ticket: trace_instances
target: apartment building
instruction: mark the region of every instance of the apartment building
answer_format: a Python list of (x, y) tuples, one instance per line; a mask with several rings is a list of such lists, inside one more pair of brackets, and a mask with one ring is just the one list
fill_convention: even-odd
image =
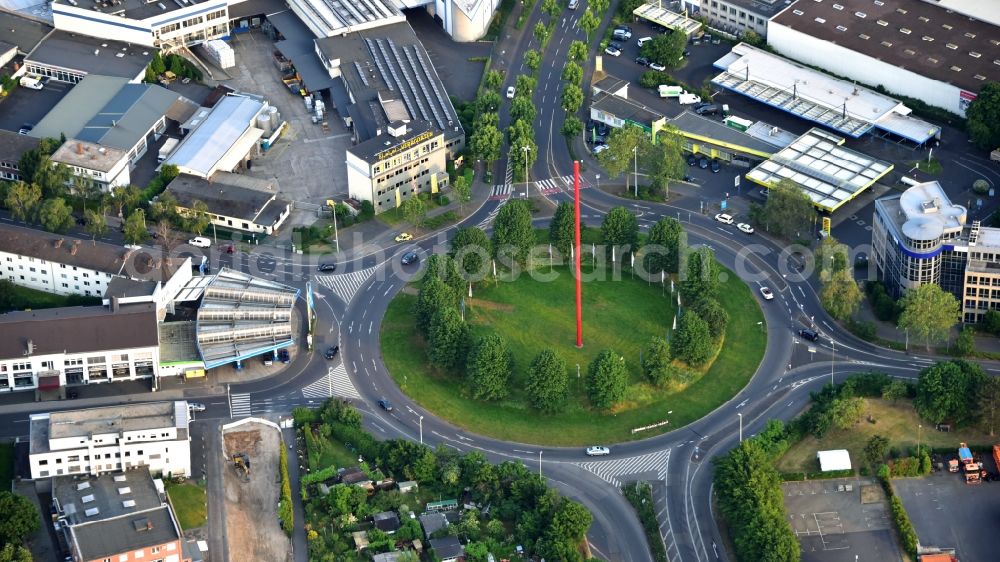
[(140, 468), (148, 469), (150, 473), (167, 476), (191, 476), (188, 402), (183, 401), (130, 404), (119, 406), (36, 414), (30, 415), (29, 467), (32, 480), (65, 475), (97, 475)]

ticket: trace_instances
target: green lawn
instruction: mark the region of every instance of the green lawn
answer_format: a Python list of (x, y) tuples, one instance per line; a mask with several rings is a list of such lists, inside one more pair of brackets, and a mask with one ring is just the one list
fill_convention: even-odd
[(100, 297), (88, 297), (81, 295), (61, 296), (21, 286), (8, 282), (3, 282), (0, 286), (0, 292), (7, 293), (0, 296), (0, 302), (7, 301), (9, 306), (0, 306), (0, 313), (18, 310), (55, 308), (69, 306), (99, 305), (101, 301)]
[[(661, 390), (642, 382), (638, 355), (653, 335), (664, 335), (673, 322), (674, 300), (657, 285), (631, 279), (625, 272), (620, 280), (597, 280), (583, 283), (584, 348), (576, 349), (573, 280), (567, 268), (557, 268), (554, 282), (537, 282), (524, 273), (518, 281), (480, 287), (467, 304), (466, 315), (476, 334), (490, 327), (506, 336), (515, 359), (510, 398), (500, 404), (475, 401), (462, 397), (459, 378), (431, 369), (426, 362), (425, 343), (415, 333), (411, 311), (416, 296), (401, 294), (389, 305), (381, 333), (383, 357), (395, 381), (415, 401), (456, 425), (501, 439), (552, 445), (578, 445), (646, 438), (667, 428), (632, 434), (630, 429), (664, 420), (669, 409), (671, 429), (698, 419), (727, 400), (746, 384), (760, 362), (765, 345), (765, 331), (755, 324), (764, 319), (748, 288), (732, 274), (720, 290), (720, 300), (732, 317), (723, 349), (705, 375), (680, 391)], [(529, 362), (543, 348), (557, 349), (570, 367), (571, 397), (566, 411), (555, 415), (541, 415), (526, 406), (523, 388)], [(606, 347), (624, 356), (631, 375), (627, 401), (608, 414), (589, 409), (584, 384), (587, 365)], [(576, 363), (581, 367), (581, 378), (575, 377)]]
[(0, 444), (0, 490), (10, 490), (11, 483), (14, 473), (14, 444), (5, 442)]
[[(951, 432), (941, 432), (934, 430), (932, 423), (921, 421), (910, 400), (899, 400), (895, 402), (869, 398), (864, 400), (866, 404), (862, 419), (855, 427), (846, 430), (832, 429), (821, 439), (809, 436), (792, 446), (775, 464), (780, 471), (791, 472), (815, 471), (819, 469), (816, 454), (817, 450), (848, 449), (855, 468), (862, 464), (864, 446), (873, 435), (879, 434), (889, 439), (890, 445), (905, 454), (908, 448), (917, 446), (918, 436), (922, 443), (932, 448), (949, 447), (957, 449), (960, 442), (966, 442), (973, 446), (986, 446), (994, 444), (994, 438), (975, 429), (963, 429)], [(866, 420), (870, 414), (875, 420), (874, 425)], [(918, 433), (918, 426), (922, 424), (923, 428)]]
[(357, 454), (349, 450), (345, 445), (338, 441), (328, 439), (315, 433), (310, 433), (306, 436), (307, 441), (308, 461), (312, 471), (320, 470), (329, 466), (348, 467), (357, 464)]
[(202, 486), (189, 482), (178, 484), (167, 482), (166, 489), (183, 531), (203, 526), (207, 521), (206, 491)]

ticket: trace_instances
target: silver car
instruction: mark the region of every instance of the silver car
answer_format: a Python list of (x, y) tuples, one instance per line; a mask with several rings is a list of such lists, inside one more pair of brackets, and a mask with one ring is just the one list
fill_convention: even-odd
[(591, 446), (586, 449), (587, 456), (605, 456), (610, 454), (610, 450), (608, 447), (600, 446)]

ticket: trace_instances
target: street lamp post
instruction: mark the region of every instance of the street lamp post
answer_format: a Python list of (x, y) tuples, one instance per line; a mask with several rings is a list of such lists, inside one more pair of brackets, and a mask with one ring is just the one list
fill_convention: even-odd
[(921, 450), (920, 445), (921, 447), (921, 442), (922, 424), (918, 424), (918, 440), (917, 455), (918, 459), (922, 458)]
[(634, 190), (635, 198), (638, 199), (638, 186), (637, 163), (637, 146), (633, 148), (634, 158), (634, 184), (635, 182)]
[(832, 350), (831, 359), (831, 386), (835, 385), (834, 384), (834, 372), (835, 352), (836, 354), (835, 347), (835, 340), (831, 339)]
[(743, 439), (743, 430), (742, 413), (738, 413), (739, 425), (739, 442), (742, 443)]
[(423, 440), (422, 423), (423, 418), (424, 420), (424, 416), (420, 415), (418, 419), (419, 429), (419, 434), (420, 444), (422, 445), (424, 444)]
[(542, 455), (543, 451), (539, 449), (539, 475), (541, 478), (542, 474)]
[(525, 197), (528, 198), (528, 186), (529, 182), (528, 171), (528, 154), (530, 147), (526, 145), (521, 148), (524, 152), (525, 166)]
[(597, 187), (598, 191), (600, 189), (599, 184), (600, 176), (601, 178), (600, 174), (597, 174), (595, 175), (597, 183)]

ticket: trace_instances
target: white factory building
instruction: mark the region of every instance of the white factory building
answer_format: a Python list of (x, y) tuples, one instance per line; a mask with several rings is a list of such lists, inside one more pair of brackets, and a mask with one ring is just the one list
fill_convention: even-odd
[(151, 473), (166, 476), (190, 476), (191, 470), (188, 402), (184, 401), (172, 401), (36, 414), (30, 416), (29, 466), (32, 479), (77, 474), (99, 475), (103, 473), (125, 471), (138, 467), (147, 467)]
[(917, 0), (900, 0), (874, 3), (870, 0), (796, 1), (768, 23), (767, 41), (777, 52), (796, 60), (870, 86), (882, 86), (891, 93), (911, 97), (961, 116), (985, 83), (1000, 81), (1000, 26), (975, 17), (997, 2), (960, 2), (970, 14), (964, 15), (933, 3)]
[[(230, 21), (254, 13), (267, 14), (288, 9), (283, 1), (259, 2), (247, 0), (55, 0), (51, 4), (55, 29), (99, 38), (109, 38), (135, 45), (164, 48), (196, 45), (230, 35)], [(474, 41), (484, 36), (500, 0), (289, 0), (286, 5), (320, 38), (364, 30), (386, 24), (406, 21), (401, 10), (422, 7), (439, 18), (445, 31), (458, 41)]]

